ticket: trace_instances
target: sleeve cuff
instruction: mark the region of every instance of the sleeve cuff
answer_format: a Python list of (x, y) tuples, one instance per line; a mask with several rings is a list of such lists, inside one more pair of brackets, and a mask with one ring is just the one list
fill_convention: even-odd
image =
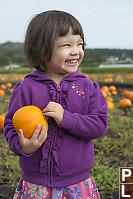
[(62, 124), (61, 123), (60, 127), (65, 129), (69, 131), (75, 131), (76, 125), (76, 117), (74, 117), (74, 114), (66, 110), (64, 110), (64, 114)]

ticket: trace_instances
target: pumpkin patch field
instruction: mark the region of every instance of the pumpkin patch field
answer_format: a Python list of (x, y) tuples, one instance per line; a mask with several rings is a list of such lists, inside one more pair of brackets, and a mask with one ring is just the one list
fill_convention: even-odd
[[(119, 167), (133, 167), (133, 72), (126, 71), (122, 72), (116, 71), (114, 70), (113, 72), (84, 73), (87, 77), (94, 81), (97, 81), (103, 94), (106, 99), (108, 106), (108, 124), (106, 132), (104, 136), (95, 140), (94, 139), (95, 151), (95, 158), (94, 165), (90, 172), (94, 179), (96, 183), (100, 193), (102, 199), (118, 199), (119, 181)], [(25, 75), (19, 71), (14, 73), (10, 73), (6, 72), (0, 73), (0, 198), (8, 199), (12, 198), (15, 188), (16, 190), (17, 183), (20, 177), (21, 173), (18, 163), (18, 158), (10, 151), (6, 142), (4, 138), (3, 131), (3, 123), (5, 115), (7, 112), (10, 98), (14, 86), (18, 81), (22, 81)]]

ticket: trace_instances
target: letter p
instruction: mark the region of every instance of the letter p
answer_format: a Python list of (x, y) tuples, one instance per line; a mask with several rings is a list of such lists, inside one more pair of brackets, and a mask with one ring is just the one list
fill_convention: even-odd
[(125, 181), (125, 178), (131, 176), (131, 170), (129, 169), (122, 169), (122, 181)]

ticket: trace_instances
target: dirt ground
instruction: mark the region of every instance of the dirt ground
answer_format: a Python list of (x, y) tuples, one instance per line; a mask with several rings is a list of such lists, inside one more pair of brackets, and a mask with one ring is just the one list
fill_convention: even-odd
[(13, 197), (15, 188), (12, 187), (12, 188), (7, 185), (0, 185), (0, 199), (12, 199)]

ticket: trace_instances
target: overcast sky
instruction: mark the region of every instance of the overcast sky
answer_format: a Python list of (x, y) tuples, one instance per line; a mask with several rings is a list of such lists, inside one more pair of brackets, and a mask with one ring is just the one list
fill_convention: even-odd
[(85, 36), (85, 40), (88, 48), (120, 48), (133, 49), (133, 0), (0, 0), (0, 43), (3, 43), (7, 41), (20, 42), (24, 41), (25, 32), (28, 25), (33, 16), (43, 11), (50, 10), (62, 10), (74, 15), (80, 22), (83, 28)]

